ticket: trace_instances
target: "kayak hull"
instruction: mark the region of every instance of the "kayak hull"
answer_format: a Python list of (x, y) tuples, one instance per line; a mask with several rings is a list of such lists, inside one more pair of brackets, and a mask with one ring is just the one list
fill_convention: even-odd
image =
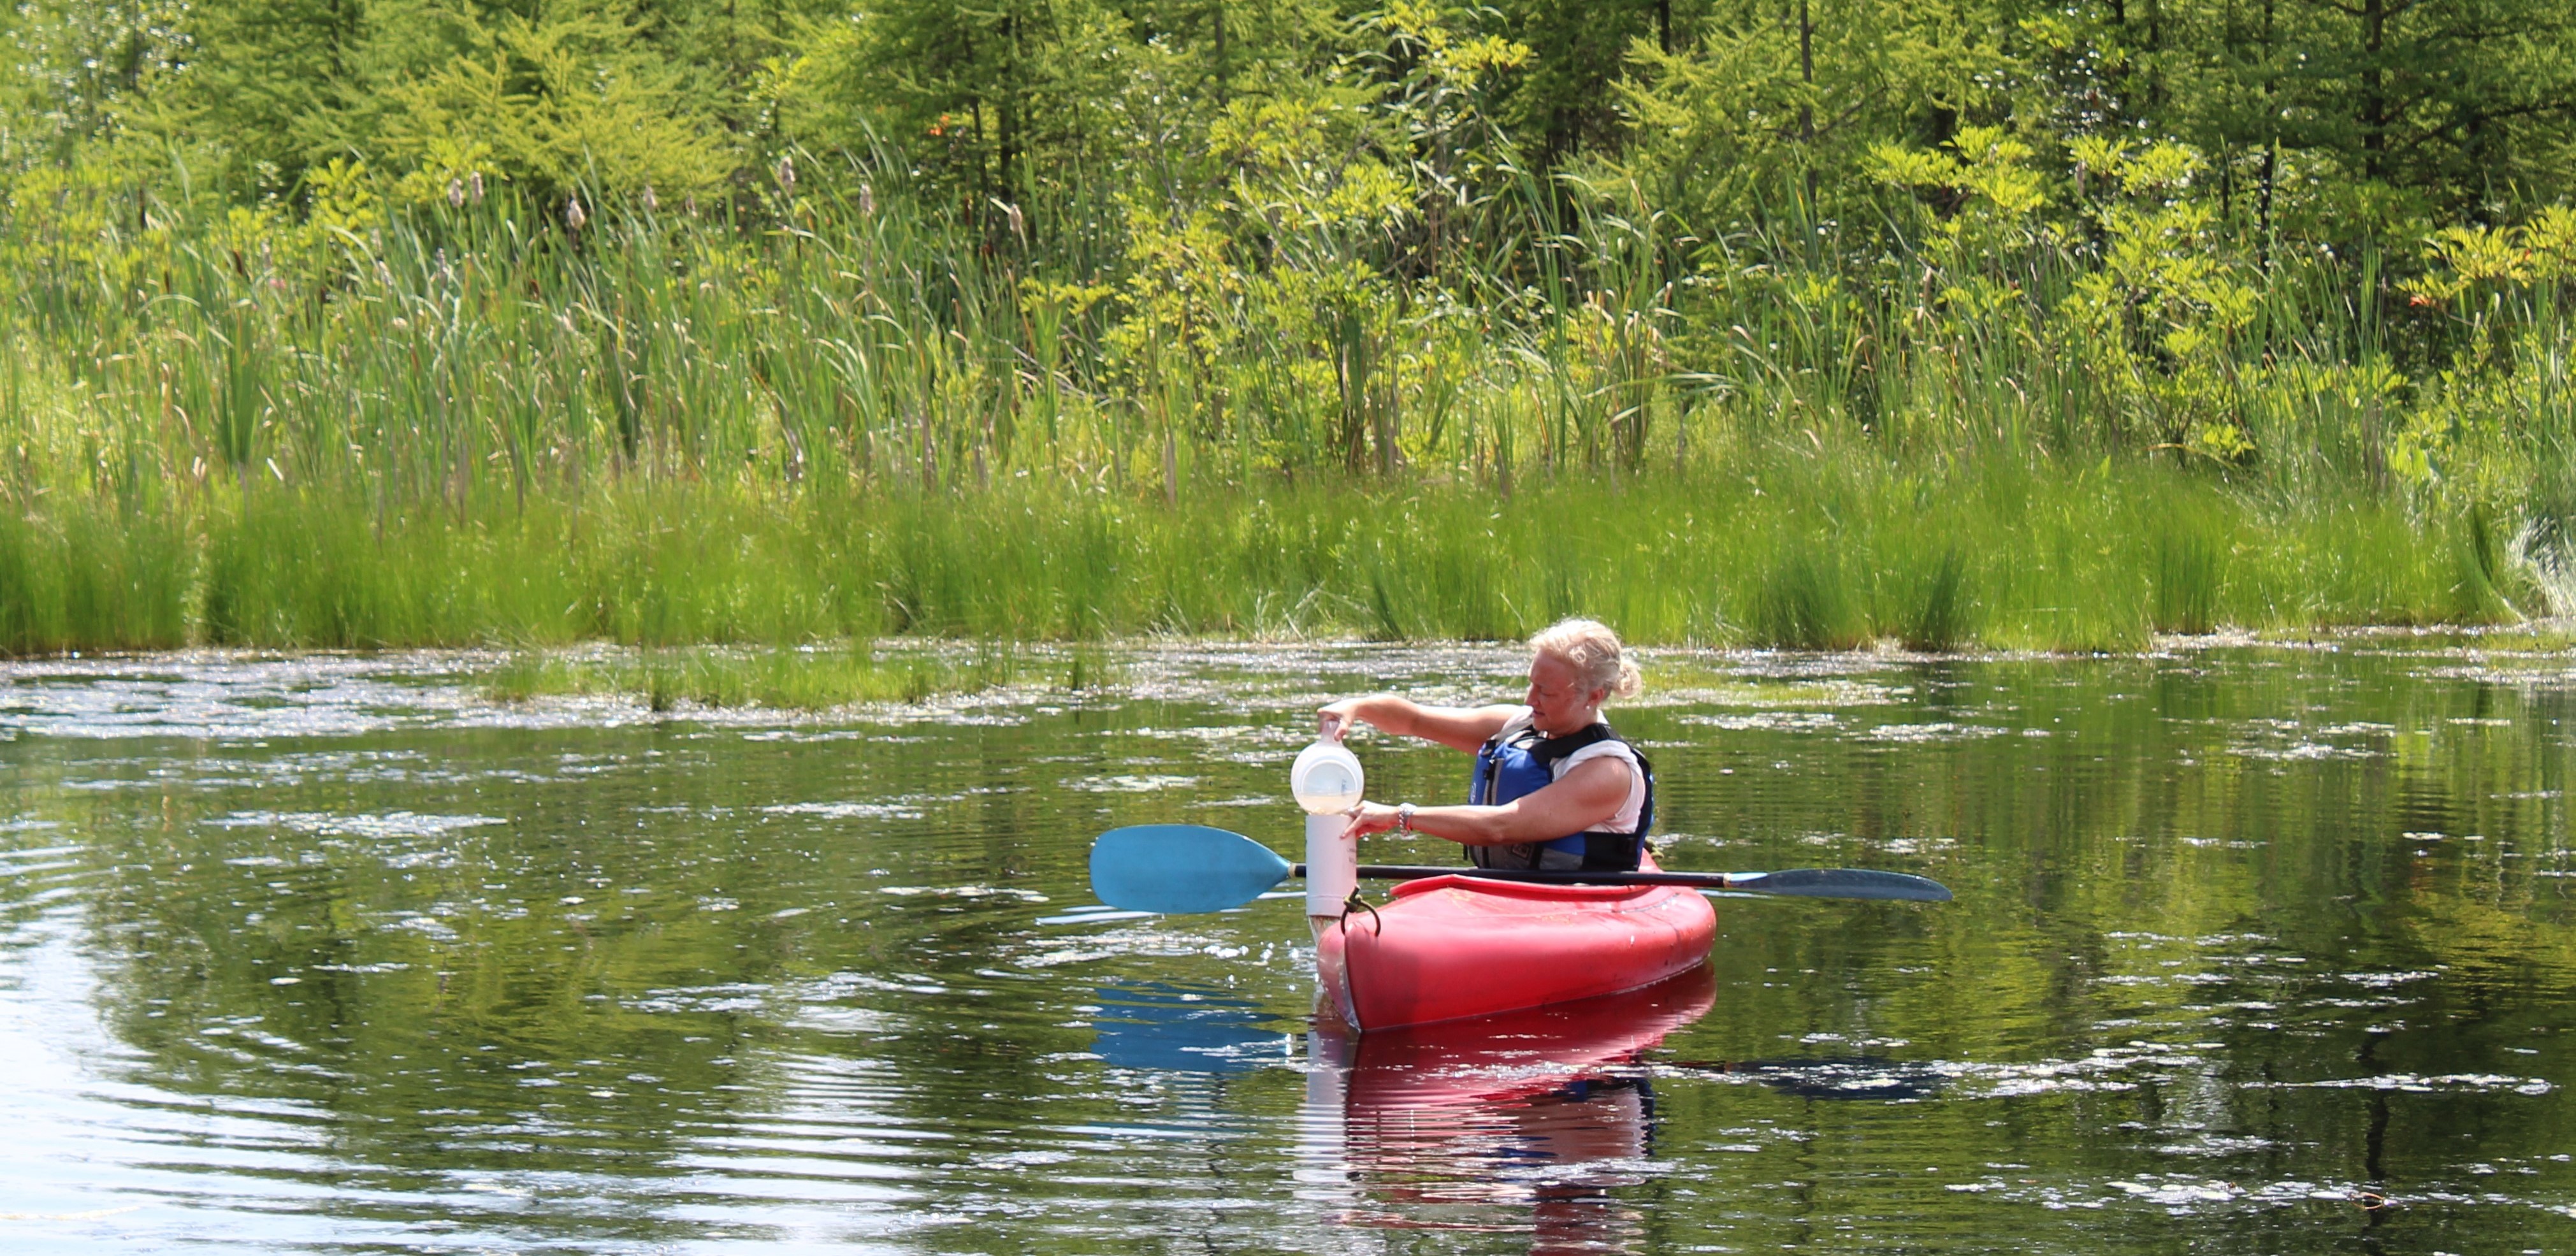
[(1315, 920), (1321, 1002), (1350, 1029), (1370, 1031), (1480, 1017), (1636, 990), (1684, 972), (1706, 960), (1714, 936), (1715, 914), (1708, 900), (1693, 889), (1664, 886), (1589, 886), (1521, 883), (1442, 875), (1403, 883), (1378, 909)]

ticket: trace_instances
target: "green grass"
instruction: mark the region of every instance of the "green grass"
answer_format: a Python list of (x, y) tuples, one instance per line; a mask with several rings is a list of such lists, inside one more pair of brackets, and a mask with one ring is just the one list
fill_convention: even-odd
[(2156, 631), (2195, 635), (2211, 633), (2218, 625), (2223, 571), (2222, 541), (2211, 532), (2206, 519), (2176, 520), (2154, 537), (2152, 590), (2149, 619)]
[(1945, 652), (1976, 640), (1978, 604), (1969, 581), (1964, 550), (1954, 542), (1926, 564), (1918, 563), (1912, 573), (1911, 601), (1902, 607), (1894, 626), (1899, 642), (1912, 650)]
[[(219, 489), (180, 510), (126, 510), (109, 501), (67, 499), (38, 518), (0, 518), (0, 648), (16, 653), (207, 644), (268, 647), (561, 646), (598, 639), (651, 648), (710, 643), (785, 646), (904, 635), (1072, 642), (1154, 633), (1246, 637), (1515, 639), (1568, 614), (1599, 615), (1639, 642), (1837, 648), (1883, 640), (1927, 648), (2138, 649), (2152, 632), (2503, 621), (2538, 601), (2486, 521), (2380, 500), (2279, 503), (2158, 462), (2118, 460), (2082, 468), (1991, 462), (1935, 478), (1859, 455), (1820, 462), (1789, 458), (1737, 478), (1674, 477), (1525, 486), (1506, 504), (1473, 484), (1281, 487), (1172, 506), (1036, 479), (958, 495), (605, 483), (575, 500), (487, 501), (389, 514), (356, 495), (321, 489)], [(700, 677), (673, 663), (670, 691), (722, 703), (738, 690), (789, 707), (894, 691), (853, 660), (845, 675), (783, 655)]]
[(1868, 633), (1852, 602), (1838, 547), (1832, 539), (1794, 535), (1784, 538), (1776, 558), (1750, 591), (1747, 629), (1751, 641), (1761, 645), (1808, 650), (1849, 648), (1865, 641)]

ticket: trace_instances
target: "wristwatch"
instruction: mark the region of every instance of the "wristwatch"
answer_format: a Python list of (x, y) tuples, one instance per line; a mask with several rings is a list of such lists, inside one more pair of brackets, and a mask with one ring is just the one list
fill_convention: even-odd
[(1417, 809), (1416, 804), (1406, 801), (1396, 807), (1397, 828), (1402, 831), (1409, 832), (1413, 831), (1413, 818)]

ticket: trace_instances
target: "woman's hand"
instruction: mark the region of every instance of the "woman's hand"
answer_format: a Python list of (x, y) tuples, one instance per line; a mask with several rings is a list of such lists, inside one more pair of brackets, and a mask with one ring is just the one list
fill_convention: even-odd
[(1399, 813), (1395, 807), (1363, 801), (1349, 812), (1349, 822), (1344, 832), (1344, 837), (1355, 839), (1369, 834), (1390, 831), (1399, 827)]
[(1339, 743), (1359, 717), (1359, 712), (1367, 698), (1349, 698), (1328, 704), (1318, 709), (1319, 733), (1321, 740)]

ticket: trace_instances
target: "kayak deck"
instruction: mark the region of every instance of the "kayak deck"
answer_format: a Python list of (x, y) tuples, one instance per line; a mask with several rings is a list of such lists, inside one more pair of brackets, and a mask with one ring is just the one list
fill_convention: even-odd
[(1317, 922), (1317, 965), (1323, 1000), (1348, 1027), (1366, 1031), (1478, 1017), (1635, 990), (1688, 970), (1706, 959), (1715, 932), (1714, 910), (1695, 890), (1665, 886), (1593, 886), (1521, 883), (1445, 875), (1402, 883), (1374, 914), (1364, 910)]

